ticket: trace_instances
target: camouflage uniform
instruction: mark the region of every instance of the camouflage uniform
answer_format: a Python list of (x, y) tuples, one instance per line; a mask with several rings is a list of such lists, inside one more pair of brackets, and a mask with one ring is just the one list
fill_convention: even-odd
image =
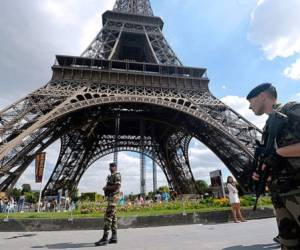
[[(109, 230), (116, 231), (117, 229), (116, 207), (117, 204), (119, 199), (119, 195), (120, 193), (118, 189), (117, 191), (109, 193), (106, 194), (108, 204), (106, 210), (104, 218), (104, 231), (108, 232)], [(119, 184), (120, 186), (121, 184), (121, 176), (119, 172), (115, 172), (107, 177), (107, 181), (106, 186)]]
[[(272, 171), (272, 181), (269, 187), (272, 194), (272, 200), (276, 213), (276, 217), (279, 230), (280, 243), (282, 244), (282, 249), (287, 250), (300, 250), (300, 157), (286, 158), (281, 157), (276, 159), (276, 163)], [(292, 102), (276, 108), (279, 112), (286, 114), (288, 117), (288, 122), (283, 127), (276, 139), (276, 141), (278, 148), (298, 143), (300, 142), (300, 103)], [(267, 120), (265, 131), (267, 130), (268, 122)], [(266, 135), (264, 131), (263, 140)]]

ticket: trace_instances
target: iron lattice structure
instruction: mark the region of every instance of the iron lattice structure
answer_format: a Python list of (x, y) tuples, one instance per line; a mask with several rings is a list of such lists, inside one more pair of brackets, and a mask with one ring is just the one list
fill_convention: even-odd
[(19, 178), (33, 160), (36, 153), (44, 150), (55, 141), (60, 140), (61, 145), (58, 159), (53, 172), (44, 189), (44, 194), (55, 194), (60, 189), (74, 191), (84, 173), (92, 164), (103, 156), (121, 151), (135, 151), (152, 158), (164, 173), (171, 188), (178, 193), (196, 193), (197, 191), (189, 160), (188, 149), (191, 138), (196, 138), (202, 142), (221, 159), (244, 189), (247, 189), (248, 172), (252, 159), (255, 141), (260, 135), (260, 131), (253, 125), (229, 107), (213, 96), (208, 87), (209, 80), (205, 68), (184, 67), (167, 42), (162, 33), (163, 23), (160, 18), (154, 16), (148, 0), (117, 0), (113, 10), (103, 13), (103, 27), (97, 36), (80, 57), (58, 55), (52, 68), (53, 72), (52, 79), (44, 86), (6, 108), (0, 111), (0, 190), (4, 191), (13, 187)]

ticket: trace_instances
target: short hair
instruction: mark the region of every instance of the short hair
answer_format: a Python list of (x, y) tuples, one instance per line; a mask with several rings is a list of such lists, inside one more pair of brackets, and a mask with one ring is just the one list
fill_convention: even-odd
[(265, 92), (271, 97), (275, 99), (277, 99), (277, 93), (276, 89), (272, 84), (272, 86), (264, 91)]
[(113, 162), (108, 165), (111, 167), (117, 167), (117, 164)]

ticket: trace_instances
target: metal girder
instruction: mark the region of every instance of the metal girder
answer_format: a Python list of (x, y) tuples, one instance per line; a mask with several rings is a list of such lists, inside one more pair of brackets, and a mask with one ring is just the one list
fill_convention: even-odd
[[(159, 89), (143, 87), (115, 85), (101, 85), (96, 88), (87, 87), (85, 83), (70, 83), (71, 88), (64, 83), (60, 85), (59, 92), (63, 90), (62, 86), (65, 86), (64, 96), (69, 92), (70, 98), (63, 98), (66, 100), (46, 114), (41, 115), (33, 125), (30, 120), (26, 130), (32, 131), (31, 134), (27, 131), (22, 132), (19, 136), (19, 144), (13, 139), (14, 143), (7, 142), (2, 145), (4, 151), (10, 154), (3, 154), (1, 171), (8, 171), (15, 166), (10, 162), (16, 162), (32, 149), (34, 144), (38, 142), (41, 135), (47, 131), (51, 131), (52, 126), (47, 125), (51, 122), (57, 125), (56, 121), (69, 114), (91, 107), (99, 107), (100, 111), (102, 105), (132, 103), (142, 103), (150, 105), (158, 105), (169, 109), (176, 110), (180, 113), (184, 113), (188, 114), (201, 121), (213, 126), (215, 130), (219, 130), (231, 137), (231, 140), (238, 145), (237, 152), (242, 149), (249, 154), (253, 151), (254, 139), (258, 139), (259, 131), (252, 124), (248, 122), (235, 112), (208, 93), (202, 93), (188, 92), (183, 95), (178, 91), (167, 89)], [(52, 85), (50, 82), (47, 91), (54, 89), (53, 96), (56, 90), (55, 87), (58, 83)], [(216, 151), (220, 152), (225, 149), (218, 148)], [(244, 156), (247, 161), (249, 161), (249, 156)], [(114, 146), (112, 143), (111, 149), (113, 153)], [(137, 112), (134, 107), (130, 110)], [(198, 137), (202, 142), (204, 138)], [(93, 89), (95, 92), (86, 91)], [(224, 142), (219, 145), (226, 145)], [(15, 120), (20, 120), (16, 116)], [(207, 140), (207, 145), (209, 145), (209, 140)], [(132, 149), (137, 147), (135, 144)], [(81, 92), (77, 89), (83, 89)], [(82, 86), (86, 86), (85, 90)]]
[(140, 132), (139, 130), (140, 136), (140, 145), (142, 154), (141, 152), (140, 155), (140, 192), (142, 195), (146, 195), (146, 175), (145, 160), (145, 156), (143, 152), (145, 151), (144, 147), (144, 143), (145, 137), (144, 139), (145, 133), (145, 125), (144, 120), (140, 120), (140, 125), (139, 123), (140, 128)]
[[(160, 23), (157, 23), (155, 19), (149, 23), (140, 23), (140, 16), (134, 16), (136, 21), (121, 20), (111, 15), (108, 20), (103, 23), (103, 27), (96, 37), (83, 53), (80, 55), (83, 57), (107, 59), (118, 59), (117, 48), (120, 42), (121, 36), (125, 33), (142, 34), (146, 39), (147, 45), (143, 47), (149, 47), (149, 57), (153, 58), (154, 62), (159, 64), (176, 65), (183, 65), (164, 37), (161, 28)], [(148, 0), (121, 0), (116, 2), (114, 9), (114, 11), (124, 12), (130, 14), (136, 14), (148, 16), (153, 16), (150, 4)]]
[[(180, 132), (171, 136), (167, 134), (163, 137), (158, 132), (164, 128), (168, 127), (170, 132), (178, 129), (166, 123), (162, 124), (160, 121), (146, 120), (142, 117), (136, 116), (132, 117), (123, 115), (120, 117), (128, 117), (121, 121), (129, 127), (130, 121), (133, 127), (139, 121), (145, 124), (145, 135), (141, 134), (139, 127), (131, 131), (127, 131), (128, 136), (122, 135), (116, 140), (115, 135), (108, 136), (105, 127), (110, 128), (114, 121), (112, 112), (111, 120), (105, 122), (98, 120), (98, 126), (91, 135), (89, 143), (86, 143), (88, 140), (82, 130), (77, 128), (77, 131), (70, 131), (68, 139), (62, 140), (62, 148), (58, 162), (48, 183), (43, 194), (51, 194), (55, 193), (60, 189), (67, 189), (71, 191), (76, 189), (81, 177), (89, 166), (93, 164), (98, 159), (106, 155), (115, 151), (136, 151), (155, 159), (160, 167), (167, 173), (170, 186), (176, 189), (179, 193), (195, 192), (191, 170), (187, 159), (182, 162), (182, 157), (187, 156), (188, 144), (191, 138)], [(165, 147), (168, 152), (167, 156), (160, 152), (161, 147)], [(159, 138), (153, 136), (153, 129), (157, 130)], [(104, 135), (98, 131), (105, 131)], [(86, 123), (84, 127), (90, 127)], [(87, 151), (86, 145), (90, 145)], [(109, 117), (107, 112), (106, 120)], [(113, 128), (109, 131), (113, 132)], [(120, 132), (123, 134), (122, 129)], [(167, 138), (167, 140), (161, 138)], [(174, 170), (176, 173), (174, 176)], [(184, 183), (184, 189), (182, 186)]]
[(188, 151), (187, 153), (189, 141), (191, 140), (191, 136), (182, 132), (177, 132), (179, 133), (172, 134), (167, 141), (166, 145), (164, 145), (165, 149), (165, 155), (168, 162), (167, 166), (171, 168), (168, 171), (172, 177), (170, 185), (173, 189), (177, 191), (178, 194), (184, 194), (197, 193), (195, 182), (188, 159)]
[(116, 22), (107, 22), (95, 38), (87, 48), (81, 55), (82, 57), (97, 58), (103, 58), (110, 59), (112, 53), (116, 43), (122, 31), (123, 24), (119, 24), (122, 26), (118, 27)]
[(146, 33), (149, 41), (157, 59), (160, 64), (178, 65), (182, 65), (181, 61), (178, 58), (164, 37), (161, 31), (159, 29), (158, 32), (156, 32)]
[[(17, 166), (15, 170), (11, 172), (6, 172), (5, 180), (1, 182), (0, 189), (1, 190), (12, 190), (18, 180), (27, 168), (35, 158), (35, 154), (28, 154), (19, 161)], [(48, 140), (37, 148), (36, 153), (38, 152), (42, 152), (44, 150), (50, 145), (58, 138), (54, 136), (49, 138), (48, 139)]]
[(113, 9), (116, 11), (122, 12), (135, 14), (147, 16), (153, 16), (153, 12), (149, 0), (117, 0), (115, 4)]

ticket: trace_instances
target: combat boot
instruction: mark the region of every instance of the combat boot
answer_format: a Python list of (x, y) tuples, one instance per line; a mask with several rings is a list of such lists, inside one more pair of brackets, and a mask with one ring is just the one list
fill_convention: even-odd
[(112, 231), (112, 235), (108, 243), (110, 244), (114, 244), (117, 243), (117, 231), (113, 230), (115, 231)]
[(95, 246), (104, 246), (108, 244), (108, 232), (104, 231), (103, 236), (98, 242), (95, 242)]

